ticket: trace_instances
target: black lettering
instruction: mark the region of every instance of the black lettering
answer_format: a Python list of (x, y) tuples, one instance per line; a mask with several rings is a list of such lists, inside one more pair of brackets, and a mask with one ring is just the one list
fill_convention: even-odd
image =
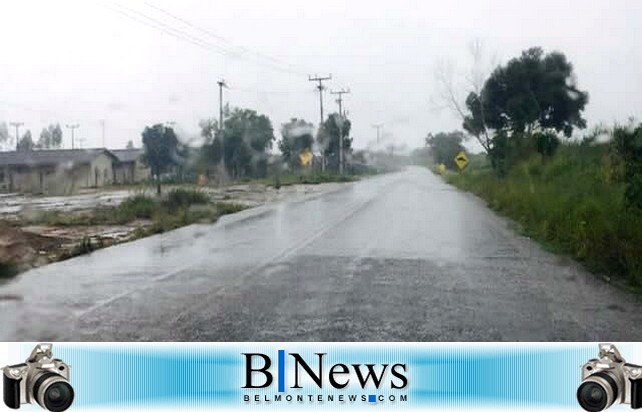
[(406, 370), (406, 365), (404, 364), (395, 364), (394, 366), (393, 364), (391, 371), (392, 375), (399, 379), (402, 383), (401, 385), (397, 385), (393, 382), (391, 382), (391, 387), (394, 389), (402, 389), (406, 387), (408, 383), (408, 380), (405, 374), (398, 372), (397, 370), (398, 366), (400, 368), (405, 372)]
[(357, 364), (353, 364), (354, 369), (357, 374), (358, 379), (364, 389), (366, 385), (371, 376), (375, 386), (378, 389), (380, 385), (387, 368), (390, 365), (386, 364), (381, 365), (383, 368), (381, 373), (378, 377), (374, 369), (375, 364), (366, 364), (368, 372), (364, 379), (364, 377), (360, 369), (361, 365)]
[(315, 374), (311, 368), (303, 359), (299, 354), (290, 354), (295, 360), (295, 384), (291, 388), (302, 388), (299, 384), (299, 364), (312, 380), (316, 383), (319, 388), (322, 388), (322, 384), (323, 366), (322, 359), (325, 353), (315, 353), (319, 358), (318, 370), (318, 374)]
[[(246, 385), (242, 388), (264, 388), (269, 387), (272, 383), (273, 379), (272, 375), (268, 370), (271, 365), (271, 361), (270, 357), (264, 354), (256, 353), (244, 353), (246, 360)], [(265, 383), (262, 385), (257, 385), (259, 386), (252, 385), (252, 377), (254, 373), (262, 373), (265, 377)], [(263, 358), (264, 362), (264, 366), (262, 368), (254, 369), (252, 366), (252, 357), (258, 357)]]
[[(339, 383), (335, 378), (336, 374), (337, 375), (349, 374), (349, 369), (347, 365), (343, 364), (335, 364), (330, 370), (329, 375), (329, 379), (330, 383), (334, 388), (341, 389), (345, 388), (349, 384), (350, 378), (346, 379), (345, 383)], [(340, 369), (342, 370), (335, 370)]]

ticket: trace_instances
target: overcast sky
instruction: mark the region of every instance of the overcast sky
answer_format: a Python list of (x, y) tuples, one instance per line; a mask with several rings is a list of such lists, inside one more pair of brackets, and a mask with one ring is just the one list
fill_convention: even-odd
[[(640, 117), (642, 106), (642, 1), (543, 1), (406, 1), (402, 0), (378, 1), (227, 0), (219, 1), (65, 1), (3, 0), (1, 6), (2, 63), (0, 67), (0, 121), (23, 121), (37, 139), (43, 126), (52, 122), (81, 124), (76, 134), (84, 140), (83, 147), (102, 146), (101, 118), (105, 120), (106, 146), (113, 148), (124, 147), (128, 139), (139, 145), (143, 126), (173, 120), (185, 140), (198, 134), (198, 120), (218, 115), (217, 79), (224, 78), (230, 85), (224, 96), (229, 105), (254, 109), (271, 117), (278, 138), (280, 125), (293, 116), (319, 123), (319, 97), (306, 75), (333, 73), (329, 88), (349, 87), (353, 93), (345, 97), (345, 106), (353, 123), (353, 135), (356, 147), (367, 147), (375, 137), (374, 123), (385, 123), (386, 140), (414, 147), (422, 144), (426, 133), (460, 128), (460, 121), (449, 111), (435, 109), (435, 65), (446, 60), (456, 67), (455, 79), (461, 79), (471, 65), (467, 44), (476, 39), (483, 41), (487, 59), (502, 63), (532, 45), (564, 52), (573, 63), (580, 87), (591, 94), (585, 115), (590, 125), (626, 120), (630, 116)], [(326, 112), (336, 109), (335, 96), (325, 95)], [(70, 146), (69, 132), (65, 130), (64, 145)], [(185, 23), (170, 17), (166, 12), (184, 19)], [(162, 24), (162, 30), (149, 26)]]

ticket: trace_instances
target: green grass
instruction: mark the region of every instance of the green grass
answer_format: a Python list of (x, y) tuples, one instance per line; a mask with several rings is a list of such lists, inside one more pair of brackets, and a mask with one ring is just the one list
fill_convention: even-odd
[(309, 173), (290, 173), (282, 175), (278, 179), (274, 178), (261, 179), (259, 182), (273, 187), (294, 185), (297, 184), (316, 184), (338, 182), (350, 182), (355, 181), (359, 178), (351, 175), (340, 175), (336, 173), (322, 172), (313, 172)]
[(10, 261), (0, 261), (0, 280), (12, 277), (18, 273), (19, 272), (18, 267), (14, 262)]
[[(193, 223), (213, 223), (221, 216), (226, 214), (235, 213), (247, 207), (230, 202), (212, 203), (205, 192), (193, 189), (177, 188), (168, 192), (160, 200), (143, 194), (138, 194), (125, 199), (119, 206), (98, 208), (88, 212), (78, 213), (58, 212), (44, 212), (33, 219), (28, 223), (41, 225), (66, 227), (75, 226), (115, 225), (121, 225), (130, 223), (137, 219), (151, 220), (149, 224), (139, 229), (134, 237), (142, 237), (175, 229)], [(95, 248), (102, 247), (93, 244), (88, 240), (84, 240), (74, 250), (70, 251), (70, 257), (90, 252)]]
[(168, 210), (173, 211), (193, 205), (200, 205), (207, 204), (209, 201), (207, 194), (200, 190), (177, 188), (178, 189), (171, 190), (162, 201), (162, 206)]
[(460, 174), (449, 174), (445, 177), (449, 182), (461, 188), (472, 192), (485, 199), (490, 207), (520, 223), (526, 234), (542, 242), (550, 249), (568, 254), (586, 265), (589, 269), (613, 279), (620, 279), (637, 288), (642, 287), (642, 214), (624, 206), (624, 185), (613, 180), (609, 164), (608, 150), (605, 145), (590, 146), (574, 145), (562, 146), (553, 158), (543, 161), (539, 155), (535, 155), (513, 166), (503, 180), (495, 176), (490, 169), (472, 167)]

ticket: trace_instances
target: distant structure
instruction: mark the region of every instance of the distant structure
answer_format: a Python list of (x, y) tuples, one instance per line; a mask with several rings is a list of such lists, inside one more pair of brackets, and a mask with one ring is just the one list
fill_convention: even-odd
[(128, 149), (108, 150), (119, 159), (117, 163), (113, 164), (114, 176), (114, 183), (121, 184), (126, 184), (137, 183), (149, 179), (151, 175), (151, 171), (142, 161), (143, 149), (133, 148)]
[(56, 195), (70, 194), (79, 189), (95, 187), (101, 187), (112, 184), (122, 184), (139, 182), (149, 178), (150, 172), (141, 161), (142, 149), (110, 150), (103, 148), (93, 149), (73, 149), (0, 152), (0, 192), (13, 192)]

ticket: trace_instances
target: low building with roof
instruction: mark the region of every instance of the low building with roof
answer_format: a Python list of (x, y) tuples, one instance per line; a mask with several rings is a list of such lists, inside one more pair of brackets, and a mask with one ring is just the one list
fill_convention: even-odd
[(151, 175), (150, 169), (146, 166), (142, 160), (142, 156), (144, 153), (144, 149), (132, 148), (128, 149), (122, 149), (110, 150), (110, 152), (116, 156), (119, 161), (113, 165), (114, 175), (114, 183), (121, 184), (129, 184), (144, 181), (149, 179)]
[(142, 149), (128, 149), (120, 151), (113, 151), (103, 148), (94, 149), (67, 149), (0, 152), (0, 191), (39, 194), (48, 194), (55, 195), (72, 193), (78, 189), (94, 187), (101, 187), (114, 183), (131, 183), (143, 180), (149, 176), (140, 160)]

